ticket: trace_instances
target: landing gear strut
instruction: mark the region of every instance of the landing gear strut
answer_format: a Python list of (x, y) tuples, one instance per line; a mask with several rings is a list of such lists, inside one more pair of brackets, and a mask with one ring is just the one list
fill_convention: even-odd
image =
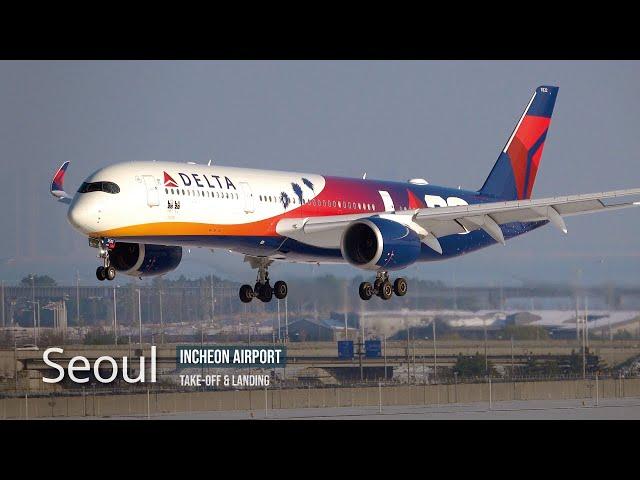
[(91, 246), (96, 246), (99, 250), (98, 258), (102, 258), (103, 262), (103, 266), (99, 266), (96, 270), (96, 276), (98, 280), (102, 281), (106, 280), (113, 281), (116, 275), (116, 269), (110, 264), (109, 251), (115, 244), (114, 240), (103, 238), (98, 240), (94, 239), (89, 240)]
[(388, 300), (392, 297), (394, 293), (398, 296), (403, 296), (407, 293), (408, 287), (407, 281), (401, 277), (395, 280), (392, 286), (389, 276), (387, 271), (379, 271), (373, 284), (366, 282), (362, 282), (359, 287), (359, 294), (361, 299), (365, 301), (371, 299), (373, 295), (377, 295), (384, 300)]
[(278, 299), (284, 299), (288, 293), (288, 285), (283, 281), (276, 281), (272, 288), (269, 281), (268, 266), (273, 261), (266, 259), (259, 259), (257, 267), (258, 271), (256, 282), (253, 288), (249, 285), (241, 285), (239, 292), (239, 297), (243, 303), (250, 303), (254, 297), (265, 303), (270, 302), (274, 296)]

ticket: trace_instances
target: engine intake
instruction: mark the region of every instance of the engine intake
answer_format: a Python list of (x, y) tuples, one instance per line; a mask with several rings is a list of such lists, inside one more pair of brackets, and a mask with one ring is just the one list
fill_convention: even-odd
[(114, 248), (110, 251), (109, 256), (110, 261), (116, 270), (128, 275), (137, 277), (154, 276), (165, 274), (177, 268), (181, 261), (182, 257), (182, 247), (135, 243), (117, 242)]
[(413, 230), (402, 224), (394, 221), (377, 217), (355, 220), (344, 232), (341, 243), (341, 250), (343, 257), (350, 264), (362, 269), (373, 270), (392, 270), (401, 269), (415, 262), (421, 251), (421, 240)]

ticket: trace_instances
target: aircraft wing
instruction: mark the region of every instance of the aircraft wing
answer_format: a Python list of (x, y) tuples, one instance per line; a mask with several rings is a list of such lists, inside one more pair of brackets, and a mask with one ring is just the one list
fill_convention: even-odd
[[(546, 198), (494, 202), (470, 205), (416, 209), (376, 214), (376, 216), (393, 220), (406, 225), (416, 231), (424, 243), (441, 254), (442, 250), (437, 239), (447, 235), (466, 233), (476, 230), (482, 229), (499, 243), (504, 243), (504, 237), (499, 225), (516, 222), (548, 221), (566, 234), (567, 230), (563, 217), (640, 206), (640, 201), (629, 201), (629, 197), (640, 196), (640, 188), (606, 192)], [(280, 234), (308, 244), (326, 248), (339, 248), (342, 234), (349, 224), (355, 220), (373, 216), (365, 213), (352, 215), (281, 219), (275, 230)]]

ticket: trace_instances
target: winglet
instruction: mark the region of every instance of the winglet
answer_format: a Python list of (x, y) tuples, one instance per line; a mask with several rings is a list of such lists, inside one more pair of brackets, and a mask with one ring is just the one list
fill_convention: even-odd
[(53, 177), (50, 188), (50, 193), (56, 198), (60, 201), (64, 203), (70, 203), (72, 197), (64, 191), (64, 178), (65, 174), (70, 162), (66, 161), (58, 169)]

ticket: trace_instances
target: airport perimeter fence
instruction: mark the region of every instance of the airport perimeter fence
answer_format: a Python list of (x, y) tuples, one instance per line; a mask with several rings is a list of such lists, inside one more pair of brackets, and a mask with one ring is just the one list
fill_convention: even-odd
[[(382, 378), (344, 381), (337, 383), (322, 383), (317, 381), (292, 378), (283, 379), (276, 377), (271, 379), (271, 383), (266, 388), (270, 390), (288, 390), (300, 388), (307, 389), (334, 389), (384, 387), (423, 386), (445, 386), (486, 384), (490, 382), (495, 385), (501, 384), (576, 381), (592, 382), (610, 380), (620, 381), (640, 378), (639, 374), (623, 374), (619, 372), (591, 373), (584, 376), (580, 374), (539, 375), (515, 376), (511, 377), (489, 376), (458, 377), (454, 376), (430, 377), (413, 377), (408, 380), (405, 375), (387, 379)], [(173, 378), (175, 374), (159, 375), (160, 381), (156, 383), (135, 383), (131, 384), (119, 383), (106, 385), (97, 383), (91, 383), (84, 386), (65, 387), (54, 390), (26, 390), (6, 387), (0, 390), (0, 398), (22, 398), (26, 395), (33, 398), (57, 396), (62, 397), (68, 396), (145, 394), (149, 391), (154, 394), (232, 391), (264, 390), (264, 386), (243, 387), (225, 386), (186, 386), (166, 381), (167, 376)], [(4, 383), (13, 385), (13, 380)]]
[(376, 407), (381, 410), (386, 406), (433, 406), (446, 404), (483, 402), (489, 405), (499, 401), (560, 400), (578, 399), (595, 405), (609, 398), (640, 398), (640, 378), (602, 378), (595, 376), (587, 379), (492, 382), (487, 378), (477, 383), (417, 384), (378, 383), (374, 385), (360, 386), (284, 387), (280, 385), (259, 389), (239, 389), (199, 390), (156, 388), (136, 389), (109, 389), (87, 388), (82, 391), (66, 391), (43, 394), (0, 394), (0, 419), (112, 417), (113, 416), (152, 417), (169, 414), (215, 411), (260, 411), (267, 417), (269, 410), (307, 408)]

